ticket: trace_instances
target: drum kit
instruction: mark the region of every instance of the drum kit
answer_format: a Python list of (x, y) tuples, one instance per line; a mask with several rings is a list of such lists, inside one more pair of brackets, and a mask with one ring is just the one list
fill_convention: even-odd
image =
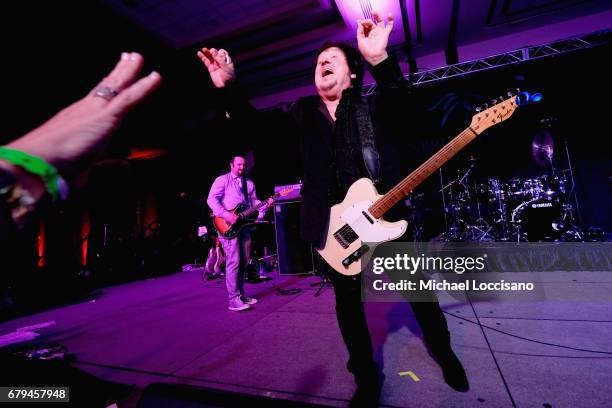
[(553, 144), (549, 134), (535, 136), (532, 143), (533, 160), (542, 167), (547, 166), (551, 171), (529, 178), (516, 178), (505, 180), (494, 178), (477, 181), (471, 180), (471, 174), (478, 160), (472, 156), (468, 160), (468, 165), (458, 171), (458, 177), (440, 189), (443, 194), (445, 215), (447, 222), (447, 231), (442, 235), (445, 241), (582, 241), (582, 232), (575, 222), (575, 210), (571, 202), (574, 186), (571, 169), (556, 171), (552, 165)]

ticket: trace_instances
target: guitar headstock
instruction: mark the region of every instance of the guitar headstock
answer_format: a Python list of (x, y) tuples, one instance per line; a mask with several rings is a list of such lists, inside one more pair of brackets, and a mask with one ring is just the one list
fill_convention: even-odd
[(275, 193), (271, 198), (273, 199), (271, 200), (276, 200), (277, 198), (286, 196), (292, 192), (293, 191), (297, 189), (298, 188), (293, 187), (289, 187)]
[(285, 196), (289, 194), (296, 189), (294, 188), (287, 188), (282, 190), (277, 193), (278, 196), (281, 197)]
[(485, 130), (495, 125), (504, 121), (510, 117), (518, 107), (517, 96), (509, 92), (506, 98), (501, 97), (492, 101), (492, 106), (490, 108), (488, 104), (484, 104), (484, 109), (480, 108), (477, 108), (477, 114), (473, 116), (470, 127), (476, 134), (480, 134)]

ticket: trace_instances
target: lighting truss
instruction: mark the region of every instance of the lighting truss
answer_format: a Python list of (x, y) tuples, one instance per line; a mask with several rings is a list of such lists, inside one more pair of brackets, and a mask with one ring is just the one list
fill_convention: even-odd
[[(610, 43), (612, 30), (604, 30), (584, 35), (556, 41), (542, 45), (526, 47), (500, 54), (479, 59), (415, 73), (411, 79), (409, 75), (405, 77), (415, 86), (422, 85), (483, 71), (502, 67), (527, 61), (557, 56), (575, 51), (596, 47)], [(363, 86), (363, 95), (370, 95), (376, 90), (376, 83)]]

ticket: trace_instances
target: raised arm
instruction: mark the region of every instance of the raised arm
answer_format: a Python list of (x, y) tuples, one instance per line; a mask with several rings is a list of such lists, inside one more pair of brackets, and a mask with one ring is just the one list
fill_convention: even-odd
[[(246, 123), (259, 120), (258, 111), (249, 103), (247, 95), (239, 85), (236, 79), (235, 67), (229, 52), (223, 49), (207, 48), (203, 48), (196, 53), (198, 57), (202, 62), (207, 70), (213, 84), (218, 90), (214, 96), (217, 106), (228, 118)], [(256, 123), (252, 125), (256, 128)]]
[(372, 66), (376, 66), (388, 57), (387, 48), (389, 36), (393, 29), (394, 21), (392, 14), (389, 14), (387, 23), (386, 24), (377, 11), (373, 11), (374, 22), (370, 19), (362, 20), (357, 20), (357, 37), (358, 49), (365, 60)]
[[(102, 152), (125, 115), (158, 87), (161, 82), (161, 75), (154, 71), (143, 78), (137, 79), (144, 63), (143, 57), (135, 52), (124, 52), (114, 68), (88, 95), (67, 107), (43, 124), (25, 135), (11, 142), (0, 149), (0, 169), (13, 180), (5, 180), (2, 192), (12, 188), (11, 204), (14, 222), (19, 225), (26, 214), (30, 212), (47, 191), (55, 197), (63, 195), (68, 190), (64, 179), (73, 179)], [(17, 200), (22, 205), (16, 206)]]
[(223, 88), (228, 84), (236, 79), (234, 64), (228, 52), (223, 49), (218, 50), (214, 48), (209, 49), (207, 48), (203, 48), (197, 52), (197, 55), (208, 70), (209, 74), (214, 85), (218, 88)]
[(410, 84), (404, 77), (399, 67), (397, 60), (394, 55), (389, 55), (386, 51), (390, 34), (392, 32), (394, 23), (393, 16), (389, 14), (387, 24), (375, 10), (373, 13), (374, 21), (369, 19), (365, 20), (358, 20), (357, 36), (358, 48), (364, 59), (368, 62), (370, 71), (378, 86), (381, 90), (398, 89), (406, 90), (410, 88)]

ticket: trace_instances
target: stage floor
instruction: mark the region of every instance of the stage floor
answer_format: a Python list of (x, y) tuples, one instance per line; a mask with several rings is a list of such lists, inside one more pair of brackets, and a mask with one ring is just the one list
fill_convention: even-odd
[[(0, 336), (26, 326), (52, 321), (57, 324), (37, 330), (41, 335), (31, 343), (58, 343), (66, 346), (75, 359), (75, 366), (103, 379), (137, 386), (136, 391), (118, 407), (134, 407), (147, 384), (158, 382), (183, 384), (334, 406), (346, 406), (354, 390), (352, 378), (345, 368), (347, 354), (336, 324), (333, 289), (329, 285), (315, 298), (317, 276), (279, 276), (272, 272), (270, 281), (246, 285), (247, 293), (261, 300), (250, 311), (228, 312), (224, 281), (217, 280), (203, 282), (197, 269), (162, 277), (105, 288), (90, 300), (6, 322), (0, 324)], [(440, 299), (451, 331), (453, 347), (466, 369), (471, 387), (468, 393), (455, 392), (444, 383), (440, 369), (427, 353), (420, 336), (420, 330), (407, 303), (367, 303), (366, 308), (377, 358), (386, 377), (380, 406), (407, 407), (588, 407), (611, 406), (612, 393), (609, 383), (612, 372), (612, 303), (604, 301), (486, 302), (462, 303), (442, 293)], [(550, 283), (587, 299), (600, 298), (602, 292), (612, 293), (612, 274), (563, 274), (550, 275)], [(281, 294), (287, 289), (300, 289), (299, 293)]]

